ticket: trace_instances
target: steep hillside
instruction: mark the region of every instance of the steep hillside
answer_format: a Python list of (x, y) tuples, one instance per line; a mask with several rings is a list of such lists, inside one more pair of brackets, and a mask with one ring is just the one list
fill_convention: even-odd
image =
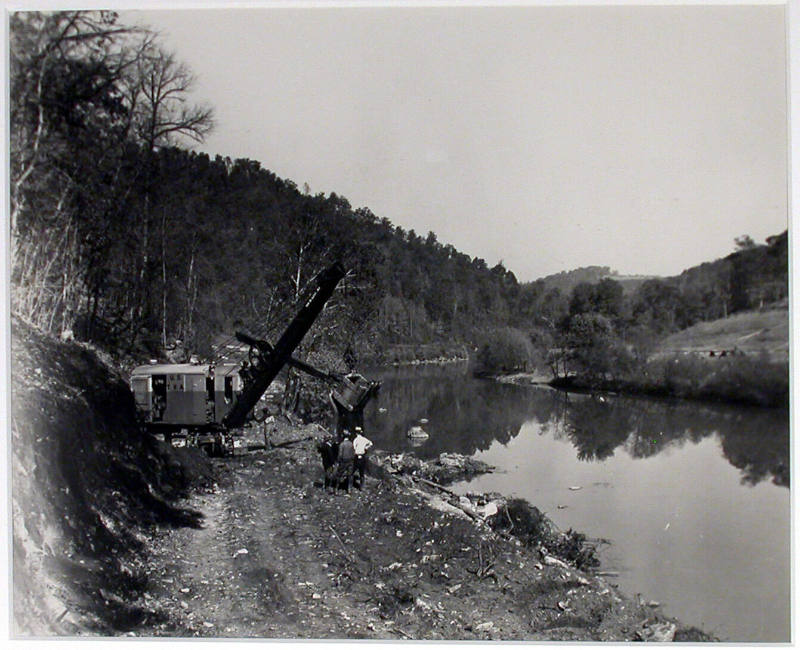
[(777, 235), (768, 237), (765, 244), (751, 244), (732, 253), (726, 257), (695, 266), (668, 280), (687, 297), (704, 299), (715, 315), (704, 314), (704, 320), (727, 315), (734, 312), (762, 308), (766, 305), (787, 299), (788, 293), (788, 230)]
[(147, 612), (127, 604), (148, 580), (141, 567), (144, 534), (153, 524), (198, 526), (199, 514), (176, 506), (176, 500), (210, 479), (210, 465), (197, 451), (175, 450), (140, 434), (135, 424), (132, 396), (125, 383), (91, 351), (77, 344), (58, 342), (16, 319), (12, 322), (12, 427), (13, 617), (12, 633), (19, 635), (72, 634), (89, 630), (104, 632), (147, 617)]

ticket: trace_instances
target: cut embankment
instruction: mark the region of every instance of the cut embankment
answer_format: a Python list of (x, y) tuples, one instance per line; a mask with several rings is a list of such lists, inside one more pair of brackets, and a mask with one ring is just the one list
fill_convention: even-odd
[(211, 466), (201, 454), (188, 450), (174, 450), (140, 433), (135, 423), (133, 400), (125, 382), (92, 352), (79, 344), (59, 342), (16, 319), (12, 323), (12, 409), (11, 414), (12, 452), (13, 598), (12, 633), (16, 636), (119, 631), (155, 614), (127, 606), (132, 596), (146, 587), (147, 577), (142, 573), (140, 559), (146, 534), (153, 525), (199, 526), (200, 514), (176, 505), (193, 487), (212, 482)]

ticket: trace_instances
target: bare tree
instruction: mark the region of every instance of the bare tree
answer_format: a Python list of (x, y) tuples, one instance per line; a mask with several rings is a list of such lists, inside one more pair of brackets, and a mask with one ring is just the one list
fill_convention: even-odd
[[(11, 51), (10, 176), (13, 308), (25, 318), (43, 328), (68, 328), (75, 312), (83, 308), (92, 321), (102, 317), (101, 287), (108, 284), (107, 277), (92, 270), (94, 266), (132, 257), (133, 268), (124, 282), (130, 286), (119, 302), (126, 311), (112, 318), (135, 335), (145, 303), (152, 298), (147, 290), (148, 256), (166, 255), (165, 229), (170, 215), (165, 212), (160, 218), (161, 240), (157, 235), (152, 153), (160, 147), (178, 143), (181, 138), (200, 142), (212, 126), (211, 109), (190, 104), (188, 96), (194, 80), (188, 69), (158, 47), (151, 31), (119, 25), (115, 12), (73, 11), (69, 12), (17, 12), (10, 16)], [(130, 169), (136, 148), (144, 151), (146, 164)], [(134, 256), (119, 253), (133, 244)]]
[[(195, 78), (187, 66), (177, 61), (173, 54), (165, 51), (154, 43), (148, 43), (137, 60), (135, 72), (129, 81), (127, 95), (134, 137), (144, 145), (146, 155), (150, 156), (157, 148), (177, 144), (182, 137), (200, 143), (213, 127), (213, 112), (211, 107), (189, 104), (189, 95), (195, 84)], [(140, 254), (136, 275), (138, 279), (132, 319), (140, 319), (146, 297), (147, 273), (153, 226), (154, 170), (151, 161), (146, 171), (144, 204), (140, 227)], [(169, 216), (162, 208), (159, 238), (162, 276), (161, 281), (162, 292), (160, 310), (162, 345), (167, 345), (167, 295), (166, 260), (167, 250), (166, 234)]]
[(196, 81), (188, 67), (176, 60), (174, 55), (153, 44), (149, 44), (138, 59), (135, 77), (129, 91), (129, 100), (136, 134), (147, 150), (152, 151), (161, 146), (175, 144), (177, 139), (182, 136), (201, 143), (213, 127), (213, 112), (210, 107), (190, 104), (189, 97)]

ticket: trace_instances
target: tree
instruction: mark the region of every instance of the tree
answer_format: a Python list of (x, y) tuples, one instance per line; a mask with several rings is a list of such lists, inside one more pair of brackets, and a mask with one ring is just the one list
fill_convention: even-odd
[(632, 311), (633, 319), (638, 323), (646, 326), (657, 332), (666, 333), (685, 327), (689, 324), (688, 313), (683, 296), (678, 288), (674, 285), (658, 279), (652, 279), (644, 282), (637, 290), (633, 298)]
[(83, 284), (87, 271), (85, 249), (87, 242), (94, 245), (92, 215), (81, 196), (104, 176), (116, 175), (126, 113), (119, 91), (121, 80), (140, 52), (129, 41), (142, 35), (137, 31), (118, 25), (114, 12), (19, 12), (11, 15), (11, 101), (10, 112), (11, 140), (11, 219), (13, 306), (16, 312), (44, 329), (71, 329), (74, 314), (84, 297)]
[(513, 328), (506, 327), (485, 333), (476, 356), (476, 374), (493, 374), (519, 370), (527, 370), (528, 364), (533, 360), (534, 352), (530, 339), (522, 332)]
[(617, 318), (621, 315), (623, 307), (623, 292), (622, 285), (618, 282), (610, 278), (604, 278), (595, 286), (594, 305), (594, 310), (599, 313), (611, 318)]
[(557, 325), (565, 316), (568, 310), (568, 306), (567, 299), (558, 288), (554, 288), (547, 291), (543, 296), (538, 316), (540, 320), (554, 331)]
[[(166, 210), (161, 210), (161, 219), (153, 223), (155, 164), (152, 154), (158, 148), (174, 144), (183, 137), (201, 143), (213, 127), (213, 112), (209, 107), (190, 105), (187, 100), (196, 80), (187, 67), (176, 60), (173, 54), (169, 53), (154, 43), (148, 43), (137, 60), (136, 68), (128, 80), (126, 96), (132, 118), (131, 124), (134, 136), (143, 146), (148, 159), (146, 170), (140, 232), (140, 251), (138, 267), (136, 273), (139, 280), (136, 289), (140, 294), (146, 285), (152, 232), (157, 228), (157, 242), (161, 274), (161, 309), (162, 345), (166, 346), (166, 311), (167, 289), (166, 266), (166, 232), (169, 215)], [(143, 294), (132, 317), (140, 319), (145, 298)]]
[(189, 104), (187, 99), (197, 81), (187, 66), (177, 61), (175, 55), (150, 42), (137, 59), (137, 66), (128, 80), (127, 99), (133, 119), (133, 127), (136, 137), (144, 144), (146, 151), (152, 151), (159, 147), (177, 144), (182, 137), (198, 143), (202, 142), (213, 127), (213, 110), (207, 106)]
[(599, 283), (593, 284), (586, 282), (581, 282), (574, 287), (571, 295), (569, 311), (570, 315), (574, 315), (586, 313), (599, 313), (611, 318), (617, 318), (621, 315), (623, 306), (623, 293), (622, 286), (616, 281), (610, 278), (603, 278)]
[(587, 282), (581, 282), (572, 289), (569, 305), (569, 315), (574, 316), (595, 311), (595, 303), (596, 295), (594, 285)]
[(631, 369), (632, 358), (626, 347), (615, 333), (611, 321), (606, 317), (597, 313), (585, 313), (571, 316), (565, 335), (565, 342), (569, 352), (570, 366), (579, 371), (591, 382), (603, 380), (609, 375), (624, 374)]
[[(133, 30), (116, 24), (117, 16), (114, 12), (73, 11), (49, 13), (33, 12), (17, 12), (10, 15), (10, 74), (12, 102), (10, 106), (11, 200), (11, 225), (12, 239), (18, 235), (18, 220), (26, 202), (26, 188), (35, 182), (37, 174), (47, 174), (54, 154), (65, 137), (64, 127), (76, 120), (86, 121), (90, 117), (97, 118), (100, 109), (107, 109), (107, 115), (114, 112), (113, 89), (134, 55), (121, 42), (121, 37), (133, 34)], [(82, 105), (90, 110), (77, 109)]]

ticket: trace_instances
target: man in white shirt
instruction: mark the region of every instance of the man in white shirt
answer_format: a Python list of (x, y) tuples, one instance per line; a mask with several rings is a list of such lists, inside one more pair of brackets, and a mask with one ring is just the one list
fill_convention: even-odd
[(366, 452), (374, 445), (371, 441), (363, 435), (361, 426), (355, 426), (355, 436), (352, 442), (355, 454), (355, 469), (358, 473), (359, 477), (359, 487), (363, 487), (366, 467)]

